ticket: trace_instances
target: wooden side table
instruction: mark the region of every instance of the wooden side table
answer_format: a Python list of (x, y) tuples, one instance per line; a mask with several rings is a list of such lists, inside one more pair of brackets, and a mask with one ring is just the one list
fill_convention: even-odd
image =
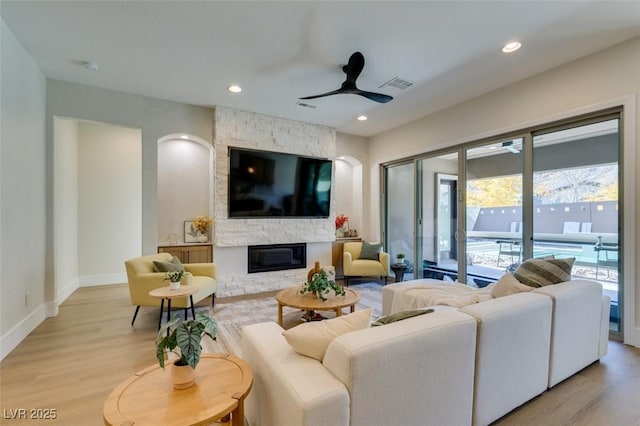
[(404, 278), (404, 273), (408, 270), (408, 266), (404, 264), (400, 264), (396, 263), (397, 264), (391, 264), (390, 267), (394, 273), (395, 277), (395, 282), (402, 282)]
[(300, 294), (301, 286), (286, 289), (281, 291), (275, 296), (278, 303), (278, 325), (283, 326), (283, 306), (285, 306), (310, 311), (334, 311), (337, 316), (341, 316), (343, 307), (350, 307), (350, 312), (354, 312), (356, 303), (360, 300), (360, 295), (355, 291), (351, 289), (345, 288), (345, 296), (331, 296), (325, 302), (310, 293)]
[(207, 424), (231, 415), (232, 426), (244, 426), (244, 400), (251, 388), (253, 380), (252, 370), (246, 361), (229, 354), (204, 354), (196, 368), (196, 384), (188, 388), (179, 390), (174, 389), (171, 382), (169, 366), (165, 372), (159, 365), (154, 365), (136, 373), (117, 386), (108, 397), (103, 406), (103, 417), (105, 425), (150, 425), (179, 426)]
[[(161, 327), (162, 316), (164, 305), (164, 300), (167, 299), (167, 321), (170, 321), (171, 303), (171, 299), (189, 296), (193, 318), (195, 319), (195, 310), (192, 295), (198, 291), (198, 288), (194, 286), (181, 285), (179, 289), (173, 290), (168, 286), (152, 290), (149, 293), (150, 296), (161, 299), (160, 311), (158, 329)], [(187, 314), (185, 309), (185, 320)]]

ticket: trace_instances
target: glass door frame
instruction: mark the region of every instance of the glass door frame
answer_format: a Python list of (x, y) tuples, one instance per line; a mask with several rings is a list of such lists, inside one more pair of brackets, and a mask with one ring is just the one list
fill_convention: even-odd
[(531, 258), (533, 253), (533, 212), (534, 208), (533, 191), (533, 134), (544, 133), (590, 124), (615, 118), (619, 120), (618, 133), (620, 154), (618, 162), (619, 171), (618, 190), (619, 215), (618, 222), (618, 236), (621, 256), (619, 258), (620, 265), (618, 285), (620, 320), (619, 331), (610, 330), (610, 338), (622, 341), (624, 333), (624, 325), (627, 320), (624, 310), (624, 295), (626, 263), (628, 244), (627, 240), (635, 237), (625, 238), (623, 230), (630, 225), (625, 219), (625, 173), (623, 160), (625, 153), (625, 127), (623, 106), (614, 107), (547, 123), (528, 127), (520, 130), (464, 143), (447, 148), (443, 148), (390, 162), (380, 164), (380, 186), (383, 190), (381, 196), (381, 210), (380, 233), (385, 249), (388, 243), (386, 236), (387, 217), (386, 176), (385, 168), (414, 162), (414, 197), (415, 202), (414, 215), (414, 265), (421, 265), (422, 248), (417, 238), (422, 235), (421, 208), (422, 204), (421, 199), (424, 193), (420, 178), (423, 172), (419, 166), (419, 160), (437, 157), (441, 155), (458, 153), (458, 223), (456, 236), (458, 253), (463, 255), (458, 257), (458, 272), (459, 282), (464, 283), (467, 275), (466, 260), (467, 239), (466, 234), (466, 197), (467, 149), (498, 142), (507, 139), (523, 138), (523, 198), (522, 202), (523, 214), (522, 236), (523, 240), (523, 259)]

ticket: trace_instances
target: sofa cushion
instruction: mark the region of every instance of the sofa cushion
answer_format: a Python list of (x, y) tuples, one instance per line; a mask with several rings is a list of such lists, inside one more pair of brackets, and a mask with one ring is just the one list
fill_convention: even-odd
[(385, 316), (379, 318), (371, 324), (372, 327), (379, 326), (399, 321), (421, 315), (434, 312), (434, 309), (422, 309), (410, 310), (402, 311)]
[(571, 280), (571, 271), (576, 258), (558, 258), (556, 259), (530, 259), (522, 263), (513, 274), (516, 279), (523, 284), (533, 287), (542, 287), (547, 285), (556, 284)]
[(322, 361), (327, 348), (331, 341), (338, 336), (353, 331), (368, 328), (370, 323), (372, 309), (357, 311), (345, 316), (340, 316), (332, 319), (302, 324), (285, 331), (282, 334), (291, 347), (300, 354)]
[(363, 240), (361, 251), (358, 259), (376, 260), (380, 259), (379, 258), (379, 254), (382, 250), (382, 243), (369, 243)]
[(533, 287), (520, 283), (514, 276), (512, 273), (507, 272), (500, 278), (492, 288), (491, 293), (491, 297), (496, 298), (506, 296), (522, 292), (527, 292), (533, 290)]
[(172, 259), (166, 262), (162, 261), (154, 260), (153, 263), (155, 272), (165, 272), (180, 271), (184, 272), (184, 268), (182, 264), (179, 259), (175, 256), (173, 256)]

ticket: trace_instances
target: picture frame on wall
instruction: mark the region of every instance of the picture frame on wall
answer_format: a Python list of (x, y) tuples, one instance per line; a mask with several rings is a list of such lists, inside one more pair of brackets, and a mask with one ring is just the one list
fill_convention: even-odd
[(197, 238), (199, 234), (198, 230), (195, 228), (194, 223), (193, 221), (184, 221), (184, 242), (187, 243), (193, 243), (198, 242)]

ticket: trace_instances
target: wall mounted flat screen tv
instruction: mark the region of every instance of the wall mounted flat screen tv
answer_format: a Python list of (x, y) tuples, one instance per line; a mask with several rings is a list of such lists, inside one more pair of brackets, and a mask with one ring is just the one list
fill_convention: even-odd
[(325, 218), (329, 216), (332, 173), (332, 161), (327, 159), (272, 152), (242, 149), (229, 147), (229, 172), (228, 202), (230, 218), (287, 217), (302, 217)]

